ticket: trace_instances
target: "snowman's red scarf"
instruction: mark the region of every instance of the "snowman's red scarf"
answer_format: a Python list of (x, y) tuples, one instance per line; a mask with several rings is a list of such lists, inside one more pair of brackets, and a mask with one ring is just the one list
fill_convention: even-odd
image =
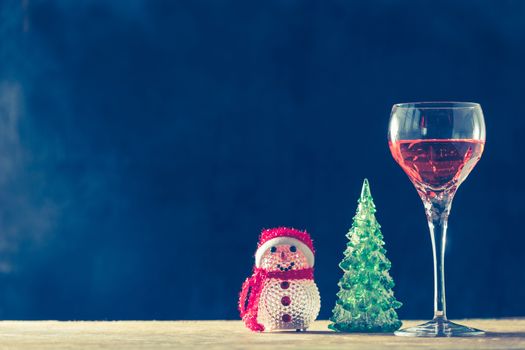
[(284, 281), (289, 280), (298, 280), (300, 279), (313, 280), (313, 268), (309, 268), (297, 270), (283, 271), (267, 271), (261, 268), (254, 268), (252, 276), (246, 279), (242, 286), (239, 301), (239, 309), (241, 317), (248, 328), (254, 331), (264, 331), (264, 326), (257, 322), (258, 307), (260, 295), (265, 281), (270, 278), (275, 279), (279, 279)]

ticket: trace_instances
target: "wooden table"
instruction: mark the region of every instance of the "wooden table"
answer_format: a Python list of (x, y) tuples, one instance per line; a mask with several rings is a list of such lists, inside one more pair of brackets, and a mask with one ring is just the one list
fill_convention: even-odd
[[(327, 321), (317, 321), (307, 333), (283, 332), (258, 334), (248, 331), (240, 321), (132, 321), (98, 322), (16, 321), (0, 321), (0, 349), (166, 349), (276, 349), (390, 349), (417, 349), (421, 348), (444, 349), (525, 349), (525, 319), (501, 319), (497, 320), (463, 320), (459, 322), (488, 331), (488, 336), (479, 338), (442, 338), (434, 339), (397, 337), (392, 335), (343, 334), (327, 330)], [(405, 321), (404, 326), (416, 325), (419, 321)]]

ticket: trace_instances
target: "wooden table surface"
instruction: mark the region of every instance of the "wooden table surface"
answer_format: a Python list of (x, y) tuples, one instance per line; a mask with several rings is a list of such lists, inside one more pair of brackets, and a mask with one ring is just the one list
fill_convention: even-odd
[[(90, 322), (26, 321), (0, 321), (0, 349), (168, 349), (345, 349), (416, 349), (421, 348), (444, 349), (525, 349), (525, 319), (473, 320), (459, 321), (465, 324), (488, 331), (488, 336), (477, 338), (440, 338), (434, 339), (397, 337), (390, 334), (385, 335), (369, 334), (346, 334), (330, 332), (327, 328), (327, 321), (316, 321), (307, 333), (290, 332), (256, 333), (249, 332), (240, 321), (136, 321)], [(416, 325), (419, 321), (405, 321), (404, 326)]]

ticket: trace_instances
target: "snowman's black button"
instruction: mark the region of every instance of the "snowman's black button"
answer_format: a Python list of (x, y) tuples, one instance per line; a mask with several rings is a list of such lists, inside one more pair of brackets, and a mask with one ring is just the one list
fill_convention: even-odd
[(281, 300), (281, 304), (284, 306), (289, 306), (291, 303), (291, 298), (288, 296), (283, 296)]

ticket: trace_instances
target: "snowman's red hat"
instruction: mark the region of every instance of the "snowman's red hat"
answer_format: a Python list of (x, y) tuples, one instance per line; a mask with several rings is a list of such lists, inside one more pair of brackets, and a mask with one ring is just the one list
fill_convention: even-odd
[(293, 228), (279, 227), (278, 228), (266, 229), (262, 231), (260, 236), (257, 250), (255, 254), (255, 259), (256, 267), (260, 267), (261, 260), (264, 253), (273, 246), (280, 245), (293, 245), (304, 254), (310, 267), (313, 267), (315, 263), (313, 242), (310, 236), (306, 231), (301, 231)]

